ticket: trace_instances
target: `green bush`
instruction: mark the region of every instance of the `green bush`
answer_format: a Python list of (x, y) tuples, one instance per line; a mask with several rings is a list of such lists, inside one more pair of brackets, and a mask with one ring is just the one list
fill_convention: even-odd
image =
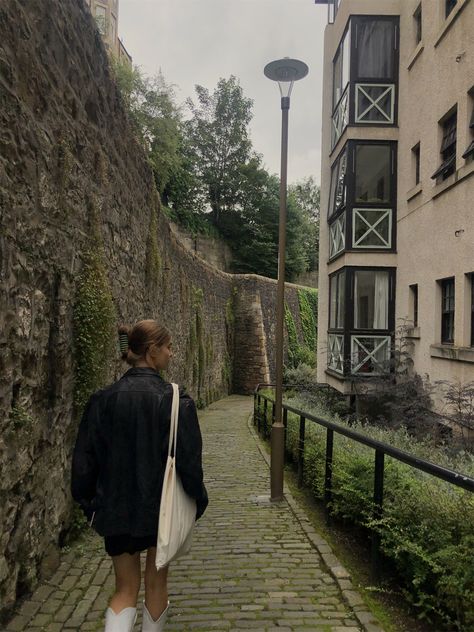
[[(474, 541), (474, 495), (386, 456), (385, 471), (383, 517), (373, 520), (374, 450), (337, 434), (334, 439), (333, 490), (330, 511), (333, 516), (360, 527), (377, 530), (380, 535), (383, 554), (392, 562), (402, 582), (405, 595), (417, 610), (420, 617), (433, 621), (443, 621), (446, 629), (466, 632), (474, 630), (474, 567), (472, 560)], [(471, 476), (474, 474), (474, 457), (463, 452), (454, 457), (446, 450), (439, 449), (434, 456), (434, 445), (428, 441), (417, 441), (403, 428), (394, 431), (353, 423), (352, 429), (416, 455)], [(309, 421), (306, 426), (306, 436), (304, 458), (304, 482), (318, 500), (323, 498), (326, 429)], [(299, 428), (299, 416), (288, 413), (287, 450), (293, 460), (297, 458)], [(323, 408), (309, 408), (307, 402), (297, 396), (291, 400), (291, 405), (326, 418), (331, 418)], [(268, 404), (269, 416), (272, 407)], [(334, 421), (343, 424), (337, 417)]]

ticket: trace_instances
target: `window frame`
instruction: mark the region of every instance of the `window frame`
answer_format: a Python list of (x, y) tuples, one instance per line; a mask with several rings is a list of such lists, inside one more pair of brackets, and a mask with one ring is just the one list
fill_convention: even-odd
[(422, 3), (420, 2), (413, 14), (413, 18), (415, 22), (415, 42), (417, 46), (422, 40), (423, 35), (422, 22)]
[[(455, 288), (455, 277), (448, 277), (439, 281), (441, 289), (441, 344), (452, 345), (454, 344), (455, 328), (455, 301), (456, 297)], [(448, 310), (445, 309), (445, 300), (452, 300), (452, 309)], [(452, 287), (452, 295), (446, 295), (446, 290), (448, 287)], [(452, 334), (449, 336), (445, 336), (445, 330)], [(447, 326), (444, 325), (449, 321)]]
[[(352, 337), (358, 337), (381, 338), (391, 336), (391, 349), (393, 349), (395, 332), (396, 268), (384, 266), (343, 266), (328, 276), (330, 280), (328, 290), (329, 297), (328, 326), (327, 334), (343, 335), (344, 365), (344, 370), (342, 374), (326, 366), (326, 369), (340, 379), (347, 379), (353, 377), (351, 373), (351, 361)], [(354, 329), (354, 285), (355, 273), (359, 271), (387, 271), (389, 280), (388, 297), (388, 329)], [(344, 272), (345, 273), (344, 284), (345, 291), (343, 329), (330, 326), (331, 322), (331, 279)], [(371, 377), (372, 373), (366, 376)]]
[[(396, 252), (397, 224), (396, 218), (397, 200), (397, 142), (381, 140), (354, 140), (348, 140), (332, 165), (331, 174), (331, 183), (327, 222), (330, 227), (342, 213), (346, 213), (345, 226), (345, 248), (332, 256), (329, 254), (328, 261), (332, 261), (346, 252)], [(358, 145), (385, 146), (390, 147), (390, 166), (389, 170), (391, 194), (388, 203), (372, 202), (357, 203), (355, 199), (356, 175), (356, 154)], [(390, 246), (370, 246), (364, 247), (354, 246), (354, 209), (361, 210), (390, 210)], [(336, 200), (336, 189), (332, 192), (332, 177), (336, 164), (338, 170), (343, 153), (346, 152), (346, 168), (344, 185), (346, 189), (346, 202), (330, 214), (332, 202), (332, 197)]]
[[(329, 299), (328, 322), (328, 332), (333, 333), (340, 333), (346, 330), (347, 308), (346, 310), (348, 293), (347, 282), (347, 277), (346, 268), (342, 267), (330, 275), (329, 276)], [(342, 327), (337, 326), (338, 317), (339, 313), (336, 314), (336, 324), (333, 328), (331, 325), (332, 315), (332, 303), (331, 292), (333, 279), (335, 279), (336, 287), (336, 305), (339, 305), (339, 292), (340, 286), (338, 278), (342, 275), (344, 275), (343, 282), (343, 292), (344, 292), (342, 308)]]
[(442, 182), (455, 173), (456, 169), (457, 147), (457, 116), (458, 112), (456, 104), (439, 122), (438, 126), (442, 127), (442, 139), (440, 148), (440, 152), (442, 160), (441, 164), (432, 175), (430, 179), (435, 179), (437, 183)]
[(412, 316), (413, 328), (417, 328), (419, 324), (419, 292), (418, 283), (409, 285), (410, 297), (410, 308), (412, 312)]
[(467, 160), (471, 157), (474, 158), (474, 86), (468, 93), (470, 99), (471, 111), (471, 115), (469, 123), (469, 128), (471, 135), (471, 139), (470, 143), (462, 155), (463, 160)]
[(470, 284), (471, 304), (471, 327), (470, 346), (474, 348), (474, 272), (470, 274)]
[(447, 19), (457, 4), (457, 0), (445, 0), (445, 19)]
[[(400, 20), (399, 16), (389, 15), (353, 15), (350, 20), (351, 24), (351, 54), (350, 77), (349, 112), (349, 125), (354, 126), (373, 126), (392, 127), (398, 125), (399, 76), (400, 56), (400, 44), (399, 40), (400, 36)], [(362, 23), (376, 20), (393, 23), (394, 33), (393, 66), (393, 73), (392, 77), (387, 77), (367, 78), (362, 75), (358, 77), (356, 71), (359, 61), (357, 36), (358, 38), (358, 27)], [(394, 84), (393, 122), (362, 121), (356, 122), (356, 84), (384, 84)]]
[(418, 185), (421, 181), (420, 175), (421, 169), (421, 144), (419, 141), (411, 150), (414, 161), (415, 169), (415, 184), (414, 186)]

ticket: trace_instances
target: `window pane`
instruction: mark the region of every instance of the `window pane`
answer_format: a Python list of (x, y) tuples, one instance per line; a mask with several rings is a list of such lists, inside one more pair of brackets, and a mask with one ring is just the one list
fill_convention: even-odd
[(389, 276), (388, 272), (382, 271), (356, 271), (354, 277), (354, 327), (357, 329), (388, 329), (389, 287)]
[(342, 57), (343, 61), (342, 74), (342, 91), (344, 90), (345, 86), (349, 83), (350, 77), (350, 28), (349, 28), (344, 38), (342, 46)]
[(351, 336), (351, 372), (354, 374), (383, 374), (390, 372), (390, 357), (391, 339), (387, 336)]
[(344, 325), (345, 286), (345, 271), (330, 277), (330, 321), (329, 325), (331, 329), (343, 329)]
[(357, 78), (385, 79), (394, 77), (395, 28), (392, 21), (382, 20), (365, 20), (357, 23)]
[(364, 248), (391, 248), (391, 209), (354, 209), (353, 214), (353, 229), (354, 233), (353, 240), (353, 247)]
[(334, 61), (334, 73), (333, 96), (333, 107), (335, 107), (342, 95), (342, 71), (343, 57), (341, 53), (341, 49), (339, 49), (336, 57)]
[(99, 30), (102, 35), (106, 35), (106, 11), (105, 7), (97, 6), (96, 5), (95, 16), (97, 25)]
[(346, 197), (346, 181), (345, 179), (347, 163), (347, 151), (344, 151), (340, 159), (339, 164), (339, 168), (337, 180), (336, 192), (335, 199), (335, 203), (336, 209), (338, 209), (345, 205)]
[(328, 217), (331, 217), (334, 213), (345, 205), (346, 199), (346, 180), (345, 180), (347, 161), (347, 153), (346, 149), (333, 166), (331, 173), (331, 183), (329, 201)]
[(390, 123), (394, 123), (394, 84), (386, 85), (356, 84), (356, 122)]
[(474, 346), (474, 274), (471, 274), (471, 346)]
[(345, 299), (345, 273), (343, 272), (338, 275), (338, 310), (337, 327), (342, 329), (344, 326)]
[(391, 198), (391, 148), (387, 145), (364, 145), (358, 144), (356, 148), (356, 202), (381, 203), (389, 203)]
[(346, 86), (349, 82), (350, 72), (350, 31), (349, 29), (340, 44), (337, 54), (334, 60), (333, 93), (333, 108), (336, 106), (342, 95)]
[(454, 325), (455, 303), (455, 282), (453, 278), (442, 281), (442, 334), (441, 338), (443, 343), (454, 343)]
[(329, 199), (328, 216), (329, 218), (334, 214), (335, 210), (335, 195), (336, 185), (338, 174), (338, 169), (339, 163), (337, 162), (332, 166), (331, 177), (331, 182)]

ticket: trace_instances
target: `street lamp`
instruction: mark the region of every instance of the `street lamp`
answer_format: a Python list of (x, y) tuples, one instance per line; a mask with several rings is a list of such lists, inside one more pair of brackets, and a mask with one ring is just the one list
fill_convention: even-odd
[(303, 78), (308, 74), (308, 67), (305, 63), (294, 59), (284, 58), (268, 63), (264, 69), (264, 73), (267, 78), (278, 82), (281, 96), (282, 122), (280, 198), (278, 263), (277, 302), (276, 351), (276, 379), (275, 402), (275, 417), (271, 433), (271, 501), (278, 501), (283, 499), (284, 445), (284, 428), (282, 420), (283, 349), (284, 297), (285, 269), (286, 227), (287, 197), (287, 167), (288, 145), (288, 116), (290, 105), (290, 97), (294, 82)]

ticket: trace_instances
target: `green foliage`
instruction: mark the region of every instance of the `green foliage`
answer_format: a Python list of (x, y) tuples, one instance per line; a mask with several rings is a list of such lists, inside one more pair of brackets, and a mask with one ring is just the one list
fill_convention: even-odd
[(300, 210), (301, 222), (301, 226), (299, 230), (299, 237), (305, 258), (306, 271), (318, 270), (319, 244), (320, 200), (320, 189), (312, 175), (296, 183), (289, 186), (288, 196)]
[(162, 266), (162, 262), (159, 252), (157, 232), (158, 228), (156, 211), (152, 208), (151, 212), (150, 221), (147, 244), (146, 261), (145, 277), (147, 288), (150, 290), (156, 290)]
[(205, 397), (202, 392), (204, 384), (207, 363), (206, 359), (213, 354), (212, 343), (209, 338), (205, 340), (203, 317), (203, 308), (204, 294), (202, 288), (193, 288), (191, 298), (191, 309), (190, 328), (186, 356), (186, 364), (192, 367), (192, 382), (197, 388), (198, 399), (202, 407), (206, 404)]
[(181, 116), (179, 109), (176, 105), (173, 87), (165, 81), (161, 73), (151, 78), (144, 76), (138, 67), (132, 67), (125, 62), (118, 60), (112, 61), (116, 79), (131, 120), (139, 139), (147, 152), (149, 160), (153, 170), (158, 191), (162, 192), (170, 180), (178, 171), (182, 162), (180, 147), (182, 141)]
[(100, 217), (97, 203), (93, 200), (90, 206), (90, 245), (84, 256), (84, 265), (76, 285), (76, 293), (73, 311), (73, 330), (76, 361), (75, 404), (79, 412), (83, 408), (92, 393), (103, 385), (107, 378), (115, 350), (116, 330), (116, 312), (105, 264), (100, 224)]
[(10, 422), (12, 427), (14, 431), (24, 430), (30, 430), (33, 424), (33, 419), (26, 409), (22, 404), (17, 403), (12, 406), (10, 414)]
[(300, 316), (305, 343), (311, 350), (316, 350), (317, 332), (317, 320), (318, 298), (318, 290), (307, 288), (309, 289), (298, 289), (298, 297), (300, 312)]
[[(314, 367), (316, 362), (316, 335), (317, 327), (311, 302), (314, 298), (308, 299), (311, 294), (312, 290), (302, 290), (298, 295), (303, 333), (303, 339), (301, 343), (298, 338), (297, 329), (290, 309), (286, 302), (284, 315), (288, 338), (288, 347), (287, 351), (288, 359), (288, 368), (293, 369), (297, 367), (301, 364), (305, 364)], [(303, 304), (303, 310), (300, 308)]]
[[(333, 475), (333, 495), (330, 509), (333, 516), (366, 529), (375, 528), (380, 534), (383, 553), (394, 565), (403, 584), (405, 596), (418, 611), (420, 616), (431, 621), (437, 626), (443, 621), (447, 629), (468, 632), (474, 627), (474, 568), (471, 561), (474, 542), (474, 496), (440, 480), (413, 469), (394, 459), (387, 460), (385, 467), (384, 500), (383, 517), (373, 519), (373, 477), (374, 461), (373, 450), (337, 434), (334, 444)], [(441, 449), (433, 456), (433, 445), (428, 441), (416, 441), (403, 429), (391, 430), (363, 425), (352, 424), (352, 429), (423, 458), (434, 459), (441, 465), (472, 476), (474, 472), (474, 457), (465, 453), (453, 458)], [(315, 424), (307, 424), (304, 458), (304, 481), (316, 498), (322, 500), (324, 493), (325, 429)], [(297, 456), (298, 444), (299, 416), (288, 413), (287, 446), (295, 461)], [(291, 400), (291, 405), (331, 420), (326, 409), (307, 405), (306, 400), (296, 397)], [(336, 423), (345, 424), (341, 420), (332, 418)]]
[[(277, 278), (278, 264), (278, 234), (280, 199), (280, 186), (278, 177), (269, 174), (263, 166), (260, 156), (253, 154), (248, 161), (240, 167), (240, 202), (228, 210), (222, 216), (219, 229), (233, 251), (233, 266), (236, 273), (256, 273), (272, 278)], [(302, 243), (302, 233), (306, 230), (301, 209), (296, 203), (294, 198), (289, 197), (287, 211), (286, 261), (285, 266), (286, 279), (290, 281), (307, 269), (305, 252)]]
[(220, 226), (222, 214), (235, 206), (239, 199), (240, 191), (240, 167), (249, 160), (251, 145), (249, 138), (248, 126), (252, 117), (252, 101), (244, 97), (242, 89), (236, 77), (232, 76), (228, 79), (221, 78), (212, 94), (204, 86), (196, 85), (197, 105), (190, 99), (188, 103), (192, 117), (186, 124), (187, 135), (199, 176), (206, 187), (215, 225)]

